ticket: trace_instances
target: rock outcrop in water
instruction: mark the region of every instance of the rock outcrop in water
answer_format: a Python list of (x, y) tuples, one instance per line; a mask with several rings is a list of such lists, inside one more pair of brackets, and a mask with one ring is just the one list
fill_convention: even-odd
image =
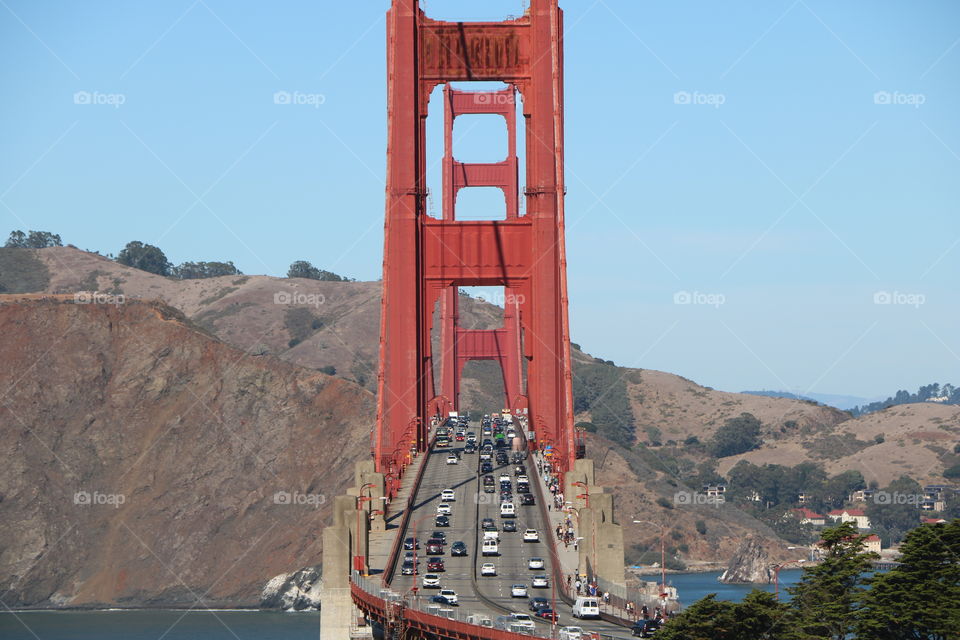
[(323, 583), (319, 566), (303, 568), (293, 573), (282, 574), (275, 577), (268, 582), (262, 590), (260, 608), (265, 609), (277, 609), (297, 611), (308, 611), (319, 610), (321, 606), (322, 590)]
[(729, 563), (728, 567), (718, 579), (721, 583), (758, 583), (765, 584), (772, 583), (774, 578), (773, 573), (767, 552), (764, 548), (760, 538), (751, 535), (739, 547)]

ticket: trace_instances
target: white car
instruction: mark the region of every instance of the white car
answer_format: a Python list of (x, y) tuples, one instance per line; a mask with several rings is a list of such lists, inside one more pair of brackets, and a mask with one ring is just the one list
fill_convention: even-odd
[(449, 465), (454, 465), (459, 463), (459, 458), (454, 454), (449, 454), (446, 460), (446, 464)]
[(536, 529), (526, 529), (523, 534), (523, 542), (539, 542), (539, 535)]
[(520, 626), (531, 631), (535, 629), (535, 624), (529, 615), (525, 613), (510, 613), (511, 623)]
[(538, 557), (531, 557), (528, 562), (528, 569), (544, 569), (544, 562), (542, 558)]
[(549, 581), (546, 575), (537, 575), (532, 578), (532, 582), (531, 584), (533, 588), (549, 588)]
[(518, 475), (516, 479), (517, 483), (520, 484), (529, 483), (529, 481), (528, 476), (524, 475)]
[(441, 492), (440, 499), (445, 502), (449, 502), (456, 501), (455, 492), (453, 489), (446, 489)]
[(437, 505), (437, 515), (451, 515), (452, 510), (450, 504), (442, 502)]
[(585, 631), (581, 627), (573, 626), (565, 626), (560, 629), (558, 635), (559, 640), (581, 640)]
[(422, 586), (425, 588), (440, 588), (440, 579), (438, 575), (430, 573), (432, 574), (424, 574), (422, 581)]
[(511, 597), (527, 597), (527, 588), (525, 584), (515, 584), (511, 586)]
[(509, 482), (511, 481), (511, 477), (509, 475), (505, 474), (501, 474), (499, 477), (499, 482)]
[(445, 597), (450, 604), (457, 605), (458, 603), (458, 598), (457, 594), (454, 590), (446, 589), (440, 589), (439, 595)]
[(481, 576), (496, 576), (497, 574), (496, 566), (492, 563), (484, 563), (481, 567)]

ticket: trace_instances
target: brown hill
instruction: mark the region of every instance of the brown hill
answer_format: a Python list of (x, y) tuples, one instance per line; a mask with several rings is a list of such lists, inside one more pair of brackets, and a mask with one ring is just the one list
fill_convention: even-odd
[(263, 582), (275, 575), (320, 562), (321, 529), (328, 515), (328, 502), (349, 482), (354, 461), (368, 454), (373, 395), (356, 385), (268, 357), (252, 357), (200, 331), (175, 310), (161, 303), (74, 304), (71, 297), (13, 296), (0, 296), (0, 399), (0, 451), (5, 462), (0, 469), (0, 578), (7, 606), (256, 606)]

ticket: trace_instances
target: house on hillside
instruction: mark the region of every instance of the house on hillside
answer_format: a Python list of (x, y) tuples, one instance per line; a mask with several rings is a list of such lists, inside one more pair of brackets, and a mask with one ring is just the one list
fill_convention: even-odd
[(807, 508), (796, 508), (791, 510), (800, 517), (800, 524), (810, 524), (816, 526), (824, 526), (826, 522), (826, 516), (817, 513)]
[(703, 485), (702, 489), (702, 493), (709, 497), (723, 497), (726, 491), (726, 485), (722, 484), (718, 484), (716, 485)]
[(875, 534), (871, 534), (864, 541), (866, 546), (864, 551), (880, 554), (881, 550), (881, 540), (879, 536)]
[(935, 500), (925, 500), (920, 503), (920, 509), (923, 511), (937, 512), (941, 512), (946, 509), (946, 505), (945, 501), (941, 499)]
[(805, 504), (809, 501), (813, 499), (813, 495), (808, 492), (800, 492), (797, 497), (798, 503), (801, 504)]
[(870, 529), (870, 524), (869, 519), (864, 510), (860, 509), (836, 509), (828, 512), (827, 516), (835, 523), (838, 522), (842, 523), (851, 522), (855, 524), (858, 529)]
[(867, 502), (873, 499), (876, 490), (872, 489), (863, 489), (852, 492), (848, 498), (848, 502)]
[(942, 518), (925, 517), (921, 517), (921, 524), (944, 524), (948, 521)]

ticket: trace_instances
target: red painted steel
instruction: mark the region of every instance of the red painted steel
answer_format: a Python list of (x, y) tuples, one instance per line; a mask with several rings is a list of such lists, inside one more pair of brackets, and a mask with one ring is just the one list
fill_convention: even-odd
[[(561, 472), (569, 467), (575, 456), (572, 410), (564, 237), (562, 15), (556, 0), (532, 0), (524, 17), (504, 22), (467, 23), (435, 21), (424, 16), (416, 0), (394, 0), (388, 14), (388, 151), (378, 411), (374, 445), (376, 468), (388, 476), (388, 487), (393, 493), (412, 446), (423, 451), (431, 412), (437, 410), (431, 338), (434, 306), (443, 294), (462, 286), (502, 286), (516, 296), (515, 315), (503, 329), (516, 332), (526, 364), (526, 400), (537, 446), (553, 445)], [(525, 216), (496, 221), (437, 220), (426, 214), (426, 152), (425, 125), (429, 96), (436, 85), (456, 81), (504, 81), (521, 95), (526, 136)], [(508, 169), (496, 164), (468, 167), (451, 163), (450, 189), (482, 179), (509, 185)], [(451, 111), (468, 113), (470, 97), (450, 90)], [(449, 305), (444, 323), (456, 315)], [(512, 346), (498, 356), (509, 359)], [(448, 331), (448, 344), (456, 335)]]
[[(444, 88), (444, 114), (443, 203), (443, 221), (456, 221), (456, 202), (459, 191), (466, 187), (495, 187), (502, 190), (505, 201), (506, 220), (518, 218), (519, 192), (516, 113), (517, 109), (516, 90), (512, 85), (501, 91), (465, 91), (452, 89), (448, 83)], [(510, 287), (504, 290), (504, 323), (502, 328), (481, 333), (459, 327), (459, 298), (457, 286), (450, 286), (441, 293), (440, 304), (441, 386), (440, 397), (432, 404), (443, 413), (459, 410), (460, 382), (465, 364), (472, 360), (497, 360), (501, 370), (504, 390), (504, 407), (518, 410), (527, 408), (522, 389), (521, 336), (518, 302), (522, 295)], [(455, 159), (453, 151), (453, 132), (456, 117), (464, 114), (487, 114), (504, 118), (507, 131), (506, 159), (495, 163), (466, 163)]]

